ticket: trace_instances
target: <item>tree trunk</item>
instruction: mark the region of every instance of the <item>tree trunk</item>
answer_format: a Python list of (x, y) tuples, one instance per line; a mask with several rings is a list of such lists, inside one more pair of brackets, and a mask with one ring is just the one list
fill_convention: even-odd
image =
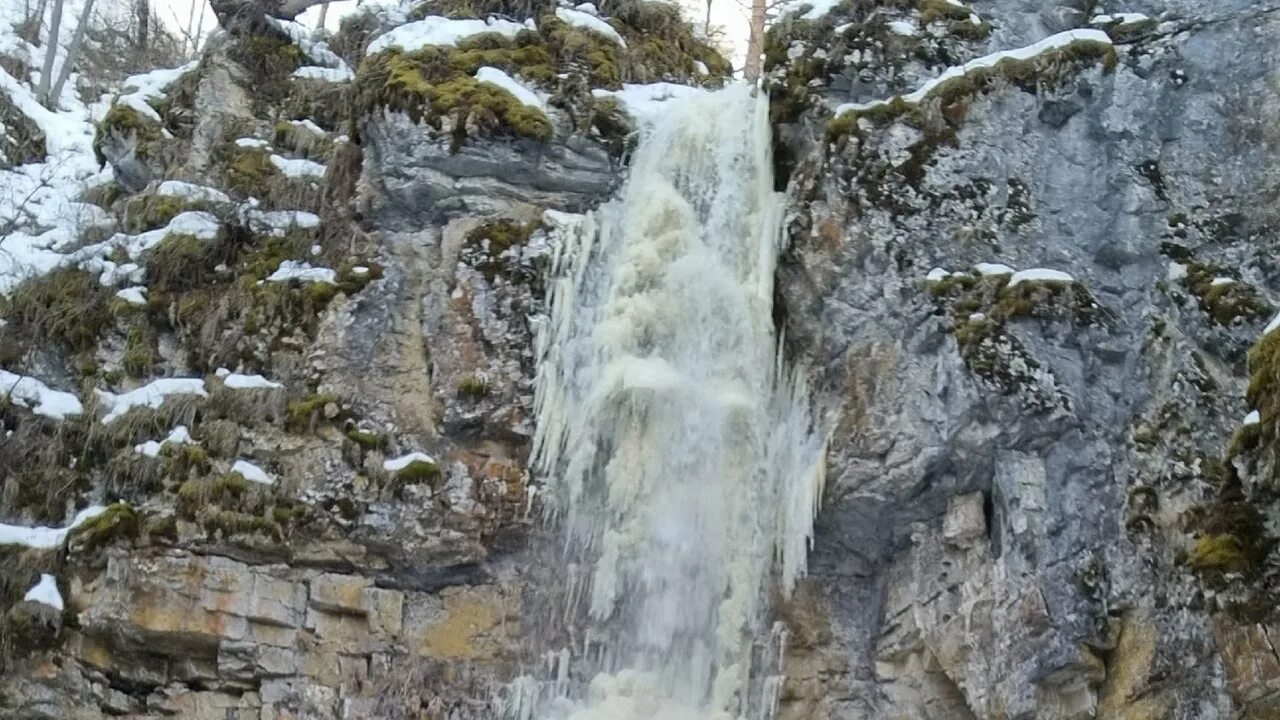
[(50, 26), (45, 49), (45, 57), (43, 63), (41, 77), (37, 92), (37, 96), (46, 107), (50, 106), (50, 92), (52, 76), (57, 53), (64, 0), (53, 0)]
[(704, 24), (704, 31), (703, 33), (705, 37), (710, 37), (710, 30), (712, 15), (712, 8), (713, 0), (706, 0), (706, 14)]
[(754, 84), (758, 81), (761, 71), (761, 57), (763, 50), (764, 30), (766, 7), (766, 0), (752, 0), (752, 9), (750, 19), (750, 30), (745, 63), (745, 77), (747, 81)]
[(321, 7), (316, 29), (317, 31), (321, 31), (325, 30), (326, 21), (329, 8), (329, 3), (325, 2)]
[(150, 7), (150, 0), (136, 0), (135, 5), (135, 14), (137, 25), (136, 45), (139, 49), (146, 50), (149, 46), (149, 41), (150, 19), (151, 14)]
[(56, 108), (58, 100), (61, 95), (63, 87), (74, 67), (91, 15), (94, 0), (86, 0), (66, 57), (50, 94), (50, 101), (46, 104), (52, 108)]

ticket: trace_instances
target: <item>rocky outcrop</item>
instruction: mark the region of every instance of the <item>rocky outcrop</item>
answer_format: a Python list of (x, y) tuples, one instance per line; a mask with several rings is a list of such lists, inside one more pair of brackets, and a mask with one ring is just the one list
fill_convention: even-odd
[[(828, 498), (818, 522), (808, 590), (825, 609), (814, 646), (797, 653), (781, 714), (809, 718), (1270, 718), (1276, 653), (1264, 640), (1274, 616), (1270, 518), (1277, 516), (1254, 445), (1231, 441), (1260, 394), (1245, 388), (1260, 362), (1246, 360), (1280, 299), (1280, 275), (1273, 256), (1280, 160), (1269, 138), (1280, 99), (1269, 80), (1280, 9), (1249, 2), (1034, 6), (987, 1), (961, 9), (938, 3), (857, 4), (815, 21), (793, 17), (776, 27), (769, 42), (779, 158), (797, 207), (777, 285), (791, 352), (813, 367), (832, 397)], [(913, 92), (945, 69), (997, 51), (1026, 47), (1065, 29), (1089, 28), (1109, 34), (993, 62), (912, 98), (874, 104)], [(1010, 272), (1045, 267), (1068, 275), (1035, 273), (1016, 285)], [(1094, 18), (1105, 11), (1147, 12), (1152, 17)]]

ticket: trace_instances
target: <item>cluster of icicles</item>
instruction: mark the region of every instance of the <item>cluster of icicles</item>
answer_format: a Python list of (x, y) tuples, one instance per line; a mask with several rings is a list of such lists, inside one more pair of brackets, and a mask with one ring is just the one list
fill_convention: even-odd
[(537, 428), (532, 464), (546, 484), (543, 500), (564, 539), (565, 617), (583, 625), (573, 646), (548, 655), (548, 669), (517, 681), (505, 703), (508, 717), (544, 720), (719, 720), (770, 717), (776, 704), (783, 637), (766, 622), (770, 592), (788, 592), (802, 573), (823, 482), (824, 436), (813, 427), (804, 378), (781, 363), (771, 304), (783, 198), (774, 191), (767, 101), (744, 84), (676, 101), (646, 130), (634, 154), (628, 178), (618, 197), (588, 216), (550, 215), (555, 222), (547, 313), (538, 333)]

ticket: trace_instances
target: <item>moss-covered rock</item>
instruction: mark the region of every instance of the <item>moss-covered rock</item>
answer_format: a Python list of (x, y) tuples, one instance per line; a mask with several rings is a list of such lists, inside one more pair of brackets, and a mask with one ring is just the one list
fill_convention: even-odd
[(1184, 285), (1198, 298), (1200, 306), (1217, 324), (1229, 326), (1235, 323), (1258, 320), (1270, 315), (1274, 308), (1251, 286), (1231, 279), (1226, 269), (1211, 264), (1189, 261), (1186, 265), (1186, 275), (1183, 279)]
[(56, 343), (76, 353), (93, 350), (103, 332), (114, 323), (110, 311), (111, 294), (92, 273), (72, 267), (63, 267), (21, 283), (6, 297), (0, 298), (0, 316), (6, 323), (0, 330), (0, 337), (6, 349), (0, 355), (20, 355), (46, 343)]
[(67, 544), (73, 553), (91, 553), (109, 544), (120, 541), (131, 541), (137, 538), (139, 529), (137, 513), (128, 503), (118, 502), (111, 505), (101, 514), (85, 522), (70, 533)]
[(136, 142), (136, 157), (143, 162), (159, 159), (165, 140), (162, 128), (156, 123), (146, 118), (134, 108), (126, 104), (117, 103), (111, 107), (97, 126), (93, 146), (98, 162), (103, 165), (106, 161), (106, 157), (103, 153), (103, 143), (114, 136), (124, 139), (133, 138)]

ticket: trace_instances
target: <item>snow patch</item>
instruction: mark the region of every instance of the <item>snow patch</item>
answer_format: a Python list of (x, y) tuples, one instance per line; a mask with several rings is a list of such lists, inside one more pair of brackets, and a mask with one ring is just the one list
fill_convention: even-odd
[(246, 480), (257, 483), (267, 485), (273, 485), (275, 482), (274, 478), (261, 468), (244, 460), (237, 460), (231, 468), (231, 472), (239, 474)]
[(1041, 268), (1031, 268), (1033, 269), (1022, 270), (1013, 274), (1008, 283), (1008, 287), (1012, 287), (1024, 282), (1060, 282), (1067, 283), (1074, 282), (1074, 278), (1070, 275), (1064, 272), (1056, 270)]
[(339, 68), (330, 68), (315, 66), (306, 66), (300, 67), (293, 72), (293, 78), (317, 80), (334, 83), (348, 82), (354, 79), (354, 74), (349, 67), (344, 66)]
[(1276, 314), (1278, 315), (1270, 321), (1263, 331), (1264, 336), (1276, 330), (1280, 329), (1280, 314)]
[(224, 368), (219, 368), (215, 374), (222, 379), (225, 387), (232, 389), (267, 389), (282, 388), (282, 384), (271, 381), (259, 374), (250, 375), (233, 373)]
[(63, 599), (57, 587), (56, 577), (47, 573), (42, 573), (39, 581), (24, 595), (23, 600), (29, 602), (35, 602), (49, 606), (60, 612), (64, 609)]
[(372, 55), (395, 46), (406, 52), (412, 52), (427, 46), (453, 46), (460, 40), (482, 33), (496, 32), (510, 39), (528, 27), (523, 24), (497, 18), (485, 20), (473, 19), (452, 19), (433, 15), (414, 22), (401, 25), (379, 36), (370, 43), (365, 55)]
[(16, 374), (0, 369), (0, 398), (6, 397), (19, 406), (31, 409), (33, 413), (57, 420), (62, 420), (69, 416), (79, 415), (83, 413), (83, 407), (77, 396), (72, 393), (53, 390), (40, 381), (33, 378)]
[(286, 176), (292, 178), (306, 177), (323, 178), (327, 166), (310, 160), (299, 158), (286, 158), (272, 153), (270, 157), (271, 163)]
[(285, 282), (295, 280), (303, 282), (319, 282), (331, 284), (336, 284), (336, 273), (333, 269), (312, 267), (308, 262), (287, 260), (282, 262), (278, 269), (265, 280), (269, 282)]
[(978, 273), (985, 276), (1002, 275), (1011, 275), (1015, 274), (1015, 270), (1011, 267), (1007, 265), (999, 263), (984, 263), (975, 264), (974, 268)]
[(1245, 416), (1242, 422), (1242, 426), (1248, 426), (1260, 424), (1260, 412), (1257, 410), (1253, 410)]
[(231, 199), (224, 193), (216, 189), (181, 181), (169, 180), (160, 184), (157, 189), (157, 194), (164, 196), (177, 197), (195, 201), (222, 203), (230, 203)]
[(421, 452), (412, 452), (408, 454), (394, 459), (385, 460), (383, 464), (384, 471), (393, 472), (397, 472), (406, 468), (414, 462), (422, 462), (436, 464), (433, 457)]
[(888, 23), (888, 27), (890, 31), (896, 34), (904, 36), (914, 36), (918, 34), (915, 24), (904, 20), (896, 20)]
[(706, 92), (703, 88), (665, 82), (645, 84), (624, 84), (622, 90), (614, 91), (597, 88), (592, 90), (593, 97), (612, 97), (617, 99), (623, 110), (637, 120), (648, 122), (657, 117), (663, 110), (664, 104), (670, 100), (688, 97)]
[(135, 451), (141, 454), (151, 457), (158, 457), (164, 444), (168, 443), (179, 444), (190, 444), (192, 439), (186, 426), (179, 425), (173, 429), (169, 435), (162, 441), (158, 441), (151, 440), (134, 446)]
[(591, 31), (610, 39), (625, 48), (627, 43), (613, 27), (593, 13), (589, 13), (574, 9), (570, 9), (561, 7), (556, 10), (557, 17), (565, 23)]
[(145, 286), (134, 286), (122, 289), (116, 292), (115, 296), (120, 299), (131, 305), (138, 306), (143, 306), (147, 304), (145, 293), (147, 289)]
[(35, 549), (49, 549), (61, 546), (70, 532), (84, 523), (97, 517), (108, 509), (104, 506), (92, 506), (80, 511), (66, 528), (53, 528), (42, 526), (29, 527), (0, 523), (0, 545), (13, 544)]
[(482, 66), (475, 73), (476, 80), (498, 86), (511, 94), (524, 105), (536, 108), (545, 113), (546, 109), (545, 99), (532, 89), (524, 85), (500, 69), (488, 66)]
[(166, 378), (156, 380), (135, 390), (121, 394), (116, 394), (100, 390), (94, 390), (100, 402), (108, 411), (101, 421), (107, 425), (123, 416), (133, 407), (148, 407), (154, 409), (160, 408), (169, 396), (180, 395), (193, 395), (201, 397), (207, 397), (204, 380), (197, 378)]

